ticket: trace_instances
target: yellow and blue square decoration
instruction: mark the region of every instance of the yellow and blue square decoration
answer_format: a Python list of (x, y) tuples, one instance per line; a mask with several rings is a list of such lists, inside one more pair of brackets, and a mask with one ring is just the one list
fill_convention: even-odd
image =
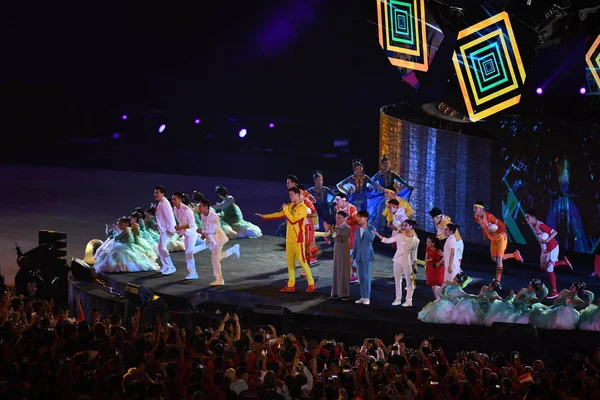
[(382, 48), (386, 51), (388, 58), (392, 65), (399, 67), (427, 72), (429, 66), (426, 30), (425, 7), (425, 0), (376, 0), (377, 4), (378, 27), (379, 31), (379, 42)]
[(594, 41), (586, 54), (585, 59), (586, 63), (593, 78), (596, 84), (596, 87), (600, 87), (600, 34)]
[(460, 31), (457, 38), (457, 49), (453, 55), (453, 62), (463, 97), (469, 117), (472, 121), (478, 121), (514, 105), (519, 103), (526, 76), (525, 71), (508, 14), (502, 12)]

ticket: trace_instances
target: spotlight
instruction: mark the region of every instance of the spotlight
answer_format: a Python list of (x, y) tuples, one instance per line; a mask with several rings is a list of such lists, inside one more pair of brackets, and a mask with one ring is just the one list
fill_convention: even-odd
[(194, 123), (196, 124), (200, 124), (201, 120), (199, 119), (195, 119)]
[(244, 128), (239, 131), (238, 135), (240, 138), (244, 138), (247, 134), (247, 129)]
[(163, 133), (165, 131), (166, 127), (166, 126), (167, 125), (163, 124), (158, 128), (158, 132), (161, 133)]
[(123, 116), (122, 114), (122, 118), (121, 116), (122, 120), (127, 120), (128, 116), (124, 114)]
[(586, 93), (586, 89), (583, 87), (581, 87), (579, 91), (581, 93), (579, 94), (585, 95)]
[(269, 128), (274, 128), (275, 126), (275, 124), (273, 123), (269, 123)]
[(539, 86), (536, 90), (536, 92), (539, 96), (540, 95), (543, 93), (543, 89), (540, 87)]
[(115, 132), (114, 134), (113, 132), (112, 139), (118, 139), (120, 137), (120, 133), (119, 132)]

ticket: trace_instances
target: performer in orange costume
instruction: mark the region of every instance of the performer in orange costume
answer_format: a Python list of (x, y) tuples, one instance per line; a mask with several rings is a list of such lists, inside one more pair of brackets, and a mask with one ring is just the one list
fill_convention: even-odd
[[(496, 263), (496, 280), (500, 282), (502, 277), (503, 269), (503, 260), (513, 258), (519, 262), (524, 261), (520, 253), (517, 249), (512, 253), (505, 254), (508, 241), (506, 231), (506, 224), (485, 209), (483, 202), (475, 202), (473, 207), (474, 217), (476, 221), (482, 228), (485, 238), (490, 239), (490, 252), (492, 260)], [(492, 229), (490, 233), (490, 226)]]
[(286, 293), (295, 292), (295, 260), (298, 260), (303, 270), (306, 274), (308, 283), (307, 292), (315, 292), (316, 286), (311, 271), (306, 259), (305, 248), (305, 230), (304, 226), (308, 213), (306, 205), (301, 200), (300, 190), (296, 187), (290, 187), (288, 191), (291, 203), (282, 205), (282, 210), (278, 212), (269, 214), (254, 214), (264, 219), (278, 219), (283, 217), (287, 219), (286, 234), (286, 254), (288, 269), (288, 281), (287, 286), (278, 291)]

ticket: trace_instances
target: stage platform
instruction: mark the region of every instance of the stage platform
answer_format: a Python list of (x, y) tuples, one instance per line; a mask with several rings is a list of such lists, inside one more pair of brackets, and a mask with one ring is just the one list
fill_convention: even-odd
[[(241, 315), (245, 326), (270, 321), (309, 338), (332, 337), (351, 343), (359, 343), (365, 337), (381, 337), (387, 344), (396, 332), (405, 332), (408, 343), (432, 336), (443, 346), (469, 347), (485, 350), (505, 344), (535, 351), (540, 354), (574, 350), (579, 352), (597, 345), (598, 332), (540, 330), (522, 340), (526, 327), (489, 327), (424, 324), (417, 320), (417, 313), (433, 296), (420, 267), (412, 308), (393, 307), (392, 248), (377, 243), (376, 260), (373, 269), (372, 302), (370, 306), (330, 300), (332, 249), (325, 249), (318, 265), (312, 268), (319, 289), (313, 293), (305, 293), (306, 280), (298, 277), (296, 294), (281, 294), (277, 290), (286, 284), (287, 272), (282, 238), (267, 235), (261, 238), (230, 241), (225, 247), (240, 243), (241, 259), (229, 258), (222, 262), (226, 286), (212, 288), (208, 285), (213, 279), (209, 253), (205, 251), (196, 255), (200, 280), (187, 282), (183, 253), (174, 253), (173, 258), (178, 270), (175, 274), (165, 277), (157, 273), (113, 274), (104, 276), (105, 287), (96, 282), (77, 281), (70, 277), (69, 288), (70, 310), (75, 313), (74, 298), (81, 295), (86, 316), (94, 306), (105, 314), (118, 313), (125, 319), (131, 316), (138, 305), (122, 295), (122, 289), (129, 282), (144, 286), (163, 297), (169, 307), (166, 311), (143, 307), (143, 319), (149, 322), (157, 312), (172, 320), (182, 319), (187, 324), (209, 324), (217, 326), (224, 313), (234, 311)], [(262, 221), (252, 214), (276, 211), (286, 197), (284, 182), (150, 173), (112, 170), (3, 165), (0, 169), (7, 195), (0, 210), (0, 262), (2, 273), (11, 284), (17, 270), (14, 243), (18, 242), (24, 252), (37, 246), (38, 229), (49, 229), (67, 233), (68, 257), (82, 257), (86, 243), (93, 238), (104, 239), (104, 224), (113, 222), (117, 217), (129, 214), (136, 206), (147, 206), (153, 199), (152, 193), (155, 185), (162, 184), (171, 192), (176, 190), (190, 193), (197, 189), (216, 201), (215, 185), (225, 185), (240, 204), (246, 219), (260, 226), (266, 234), (274, 233), (281, 221)], [(472, 294), (493, 278), (494, 270), (487, 247), (479, 243), (466, 243), (462, 267), (474, 280), (466, 290)], [(520, 249), (527, 262), (520, 265), (512, 260), (506, 261), (503, 297), (511, 289), (517, 291), (536, 276), (547, 282), (547, 275), (537, 267), (539, 249)], [(593, 255), (574, 255), (571, 259), (575, 267), (574, 273), (559, 269), (557, 276), (559, 289), (565, 288), (578, 278), (586, 281), (590, 290), (600, 296), (600, 279), (587, 277), (593, 270)], [(268, 315), (255, 312), (256, 305), (279, 306), (290, 312)], [(195, 297), (202, 302), (192, 313), (188, 308), (188, 300)], [(354, 300), (359, 298), (359, 287), (354, 284), (350, 290)], [(422, 247), (425, 241), (425, 232), (419, 232)], [(476, 223), (470, 219), (460, 224)]]
[[(497, 348), (500, 338), (512, 346), (522, 346), (522, 352), (534, 352), (537, 356), (556, 346), (564, 346), (564, 331), (536, 331), (534, 337), (528, 337), (528, 327), (503, 324), (493, 327), (425, 324), (417, 320), (418, 311), (434, 297), (426, 284), (423, 268), (419, 267), (417, 286), (413, 300), (413, 307), (407, 308), (390, 306), (394, 299), (394, 284), (392, 272), (392, 253), (389, 246), (379, 246), (373, 266), (371, 306), (354, 304), (354, 300), (360, 298), (359, 284), (351, 285), (352, 301), (330, 300), (333, 246), (324, 247), (318, 265), (311, 267), (317, 286), (317, 292), (306, 293), (306, 279), (300, 277), (301, 268), (296, 268), (296, 293), (281, 293), (277, 290), (287, 284), (287, 272), (283, 237), (264, 236), (258, 239), (232, 240), (225, 247), (239, 243), (241, 248), (241, 259), (232, 256), (222, 261), (226, 285), (212, 288), (209, 284), (213, 279), (209, 251), (198, 252), (195, 257), (200, 278), (193, 281), (184, 280), (187, 274), (183, 253), (173, 253), (172, 258), (178, 269), (176, 273), (166, 276), (156, 272), (103, 274), (102, 279), (110, 290), (96, 283), (92, 284), (71, 280), (73, 294), (84, 292), (86, 296), (112, 297), (111, 301), (123, 302), (117, 307), (118, 313), (132, 314), (131, 303), (111, 293), (123, 293), (125, 286), (129, 283), (146, 287), (165, 301), (170, 312), (188, 318), (196, 316), (213, 319), (216, 325), (225, 312), (238, 312), (258, 326), (266, 320), (255, 315), (256, 307), (269, 306), (272, 313), (278, 306), (289, 310), (289, 321), (283, 321), (284, 316), (269, 315), (278, 326), (297, 331), (318, 333), (327, 338), (327, 333), (356, 340), (370, 336), (383, 336), (382, 332), (404, 332), (410, 338), (434, 337), (451, 347), (453, 342), (458, 347), (466, 341), (476, 348)], [(482, 259), (486, 249), (476, 249), (465, 262), (465, 268), (474, 279), (467, 291), (475, 294), (490, 279), (494, 267)], [(512, 287), (524, 286), (531, 277), (540, 275), (532, 264), (507, 263), (505, 285)], [(597, 332), (570, 331), (575, 348), (594, 346)], [(574, 272), (558, 274), (561, 288), (578, 278)], [(196, 304), (195, 311), (190, 312), (190, 303)]]

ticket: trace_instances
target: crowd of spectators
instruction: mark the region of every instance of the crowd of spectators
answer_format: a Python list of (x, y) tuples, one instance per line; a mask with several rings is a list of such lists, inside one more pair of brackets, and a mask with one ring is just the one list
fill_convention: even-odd
[(127, 322), (117, 315), (103, 316), (96, 308), (87, 316), (83, 315), (81, 301), (77, 299), (75, 317), (70, 317), (68, 310), (32, 296), (15, 295), (9, 291), (3, 295), (0, 311), (1, 333), (0, 352), (0, 399), (137, 399), (168, 399), (225, 400), (237, 399), (282, 400), (311, 399), (322, 400), (474, 399), (599, 399), (600, 348), (587, 355), (574, 355), (560, 364), (549, 365), (540, 360), (524, 360), (517, 351), (510, 354), (485, 354), (470, 350), (446, 355), (443, 348), (425, 338), (417, 348), (408, 348), (402, 334), (381, 334), (381, 338), (368, 338), (355, 345), (312, 338), (297, 337), (293, 333), (279, 334), (272, 325), (245, 330), (236, 314), (225, 314), (218, 327), (179, 326), (165, 322), (159, 317), (143, 323), (140, 310)]

